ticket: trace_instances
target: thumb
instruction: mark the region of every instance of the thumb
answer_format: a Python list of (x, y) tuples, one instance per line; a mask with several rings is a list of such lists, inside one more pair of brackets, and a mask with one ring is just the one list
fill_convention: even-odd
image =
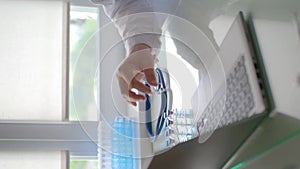
[(147, 83), (153, 86), (157, 86), (158, 85), (157, 82), (155, 74), (155, 72), (154, 68), (149, 68), (143, 71), (144, 72)]

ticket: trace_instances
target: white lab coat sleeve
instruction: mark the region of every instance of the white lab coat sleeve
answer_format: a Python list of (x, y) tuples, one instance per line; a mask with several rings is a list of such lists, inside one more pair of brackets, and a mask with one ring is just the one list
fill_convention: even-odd
[(115, 24), (122, 38), (125, 43), (125, 47), (128, 55), (130, 50), (134, 45), (139, 44), (145, 44), (149, 46), (153, 49), (153, 54), (156, 55), (161, 46), (161, 41), (160, 39), (162, 31), (161, 26), (162, 28), (162, 24), (157, 17), (158, 17), (153, 9), (150, 1), (144, 0), (93, 0), (93, 2), (103, 4), (107, 15), (110, 17)]

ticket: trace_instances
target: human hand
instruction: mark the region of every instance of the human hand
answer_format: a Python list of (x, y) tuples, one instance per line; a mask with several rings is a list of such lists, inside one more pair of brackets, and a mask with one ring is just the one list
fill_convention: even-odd
[(137, 101), (145, 100), (146, 99), (144, 95), (134, 92), (133, 89), (137, 89), (140, 92), (144, 93), (151, 94), (151, 89), (143, 84), (141, 80), (145, 78), (148, 84), (153, 86), (157, 86), (156, 76), (154, 71), (155, 57), (151, 53), (151, 48), (144, 44), (136, 44), (131, 50), (129, 55), (120, 65), (117, 72), (117, 76), (121, 93), (124, 99), (128, 102), (135, 106), (137, 105)]

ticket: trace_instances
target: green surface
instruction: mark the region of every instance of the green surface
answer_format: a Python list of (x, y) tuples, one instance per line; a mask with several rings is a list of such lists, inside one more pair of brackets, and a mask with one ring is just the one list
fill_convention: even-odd
[(267, 154), (268, 153), (272, 152), (272, 150), (276, 148), (299, 136), (300, 136), (300, 130), (298, 130), (290, 134), (286, 137), (282, 138), (282, 139), (277, 141), (277, 142), (262, 150), (256, 154), (250, 157), (244, 161), (239, 163), (230, 169), (237, 169), (245, 167), (247, 165), (249, 165), (256, 160), (260, 159), (262, 156)]

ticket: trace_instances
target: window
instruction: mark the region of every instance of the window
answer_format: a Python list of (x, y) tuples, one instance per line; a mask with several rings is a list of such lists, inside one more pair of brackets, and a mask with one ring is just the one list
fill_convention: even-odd
[[(70, 42), (69, 61), (70, 65), (69, 72), (70, 73), (69, 80), (69, 119), (72, 121), (97, 121), (98, 119), (97, 97), (98, 89), (97, 63), (99, 63), (98, 58), (99, 47), (98, 46), (97, 35), (99, 22), (98, 17), (99, 13), (97, 8), (93, 7), (71, 6), (70, 11)], [(75, 157), (73, 156), (70, 161), (70, 169), (98, 169), (98, 160), (92, 159), (92, 157), (88, 158)]]
[(13, 169), (21, 168), (20, 167), (21, 165), (23, 169), (43, 168), (48, 169), (60, 169), (67, 168), (66, 160), (65, 158), (66, 154), (64, 152), (58, 151), (41, 151), (37, 152), (27, 151), (16, 152), (8, 151), (0, 152), (0, 168)]
[(70, 162), (70, 169), (98, 169), (98, 162), (97, 160), (85, 159), (72, 159)]
[(1, 36), (0, 43), (1, 44), (0, 71), (1, 80), (0, 85), (0, 100), (1, 104), (0, 115), (0, 120), (45, 120), (60, 121), (64, 119), (62, 98), (63, 86), (62, 78), (63, 74), (62, 70), (63, 40), (63, 27), (64, 3), (60, 2), (53, 2), (41, 1), (37, 2), (31, 1), (27, 2), (23, 1), (0, 1), (0, 12), (2, 20), (0, 23), (1, 28), (0, 35)]
[(71, 6), (70, 15), (70, 57), (69, 61), (70, 65), (70, 71), (69, 106), (70, 120), (86, 120), (97, 121), (97, 102), (98, 84), (97, 67), (99, 62), (98, 59), (98, 44), (97, 40), (98, 24), (98, 8), (89, 7)]
[[(1, 104), (0, 113), (0, 168), (15, 169), (21, 166), (25, 169), (39, 168), (52, 169), (86, 169), (97, 168), (97, 143), (97, 111), (98, 79), (97, 72), (89, 72), (88, 68), (94, 63), (93, 71), (97, 70), (98, 56), (98, 36), (92, 36), (98, 27), (98, 8), (75, 6), (71, 6), (70, 3), (63, 1), (33, 0), (31, 1), (0, 1), (0, 13), (2, 17), (0, 32), (1, 55), (0, 60), (0, 100)], [(81, 47), (87, 42), (94, 43), (86, 48)], [(72, 100), (77, 97), (81, 100)]]

